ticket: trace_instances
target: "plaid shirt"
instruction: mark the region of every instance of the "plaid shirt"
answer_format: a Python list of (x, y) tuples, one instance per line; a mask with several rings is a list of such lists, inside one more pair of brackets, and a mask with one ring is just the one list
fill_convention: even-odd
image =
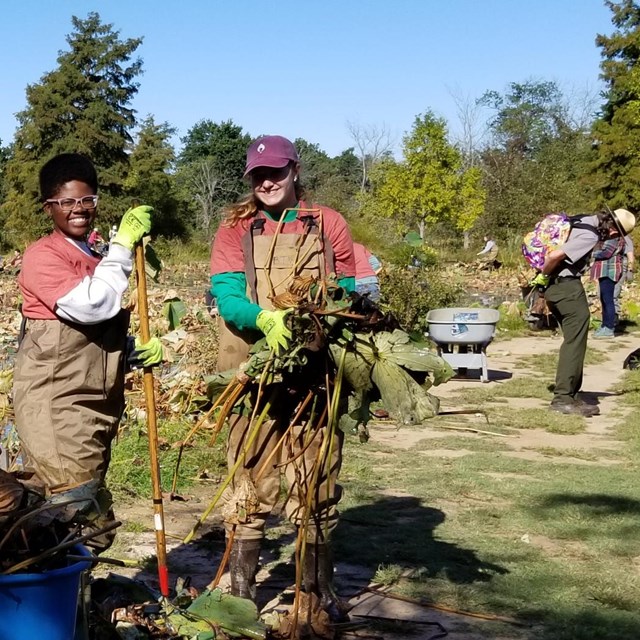
[(625, 244), (625, 238), (622, 236), (601, 241), (596, 246), (593, 253), (593, 257), (594, 261), (591, 267), (590, 276), (592, 280), (598, 280), (602, 278), (608, 278), (615, 282), (621, 279), (622, 272), (622, 268)]

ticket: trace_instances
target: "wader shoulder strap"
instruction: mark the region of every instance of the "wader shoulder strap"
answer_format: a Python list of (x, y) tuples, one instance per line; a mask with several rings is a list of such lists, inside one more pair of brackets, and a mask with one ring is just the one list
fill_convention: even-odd
[(242, 248), (245, 266), (245, 274), (252, 302), (257, 303), (258, 298), (257, 293), (257, 280), (254, 255), (254, 236), (264, 234), (265, 218), (255, 218), (252, 222), (249, 230), (245, 234), (242, 239)]
[[(326, 264), (327, 273), (335, 273), (335, 254), (332, 246), (326, 235), (323, 233), (321, 240)], [(313, 214), (308, 215), (300, 216), (299, 219), (303, 224), (305, 229), (305, 236), (310, 233), (319, 235), (319, 226)]]
[(28, 320), (26, 316), (22, 315), (22, 305), (20, 305), (19, 310), (21, 314), (21, 322), (18, 335), (18, 350), (26, 334)]

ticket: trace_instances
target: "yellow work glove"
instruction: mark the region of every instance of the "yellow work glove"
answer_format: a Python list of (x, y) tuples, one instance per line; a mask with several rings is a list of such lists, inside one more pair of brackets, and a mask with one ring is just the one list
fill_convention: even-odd
[(133, 369), (141, 367), (151, 367), (159, 365), (163, 360), (163, 349), (162, 344), (159, 338), (153, 337), (146, 343), (141, 343), (140, 338), (136, 337), (132, 344), (133, 349), (128, 353), (127, 359), (129, 366)]
[(542, 288), (548, 287), (550, 283), (550, 276), (539, 273), (530, 281), (530, 285), (534, 286), (538, 286)]
[(118, 230), (113, 239), (114, 243), (119, 244), (133, 251), (135, 244), (141, 240), (143, 236), (148, 235), (151, 229), (151, 215), (153, 207), (142, 205), (128, 210), (124, 215), (122, 219)]
[(285, 325), (285, 317), (291, 310), (277, 310), (273, 311), (263, 310), (258, 315), (256, 321), (257, 327), (264, 333), (268, 346), (272, 349), (276, 351), (281, 347), (286, 349), (292, 336), (290, 329)]

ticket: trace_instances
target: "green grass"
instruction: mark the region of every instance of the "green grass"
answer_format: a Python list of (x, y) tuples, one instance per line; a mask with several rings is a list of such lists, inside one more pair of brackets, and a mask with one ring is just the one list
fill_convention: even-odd
[[(151, 496), (151, 481), (149, 471), (149, 452), (145, 426), (134, 422), (125, 423), (117, 440), (112, 448), (112, 456), (107, 479), (108, 486), (117, 499), (147, 497)], [(192, 485), (200, 473), (206, 470), (209, 476), (225, 475), (226, 463), (224, 455), (224, 437), (222, 433), (214, 448), (208, 445), (210, 434), (202, 430), (191, 442), (192, 446), (185, 447), (180, 466), (177, 488), (178, 493)], [(159, 457), (162, 487), (166, 492), (170, 489), (179, 449), (170, 445), (182, 440), (192, 425), (192, 421), (182, 420), (178, 421), (160, 420), (158, 427), (159, 439), (166, 444), (160, 448)]]
[[(508, 625), (484, 626), (486, 638), (498, 637), (527, 640), (634, 640), (640, 637), (640, 581), (636, 558), (640, 556), (640, 500), (637, 481), (640, 450), (640, 372), (628, 372), (619, 387), (621, 401), (631, 409), (614, 431), (622, 446), (614, 451), (542, 446), (533, 449), (547, 458), (540, 460), (525, 460), (504, 455), (509, 450), (508, 439), (469, 435), (423, 440), (409, 450), (385, 450), (384, 458), (377, 458), (374, 429), (372, 442), (364, 446), (348, 440), (341, 481), (346, 490), (341, 506), (341, 522), (335, 534), (337, 556), (370, 567), (375, 579), (397, 593), (454, 608), (508, 616), (536, 629)], [(545, 409), (513, 409), (499, 405), (488, 410), (491, 425), (471, 424), (489, 430), (500, 423), (513, 434), (513, 428), (544, 428), (555, 433), (572, 434), (585, 430), (584, 419), (553, 414)], [(422, 456), (429, 449), (466, 449), (469, 454), (457, 458)], [(619, 465), (597, 464), (601, 458), (621, 460)], [(525, 388), (516, 386), (506, 392), (518, 395)]]
[(530, 331), (529, 327), (523, 316), (524, 312), (524, 303), (518, 303), (516, 306), (518, 313), (513, 313), (503, 307), (500, 310), (500, 318), (496, 326), (498, 333), (503, 337), (507, 336), (514, 337), (523, 335), (527, 335)]
[(129, 520), (124, 522), (120, 531), (132, 533), (142, 533), (146, 532), (150, 530), (148, 525), (139, 522), (134, 520)]
[[(519, 360), (517, 367), (533, 371), (539, 374), (554, 376), (557, 367), (558, 359), (558, 350), (554, 351), (526, 356)], [(603, 363), (607, 358), (607, 354), (597, 349), (588, 348), (585, 357), (584, 365), (591, 365)]]
[(158, 238), (153, 243), (154, 249), (165, 265), (188, 265), (194, 262), (207, 262), (210, 258), (211, 244), (201, 239), (195, 239), (187, 241), (176, 242), (168, 238)]
[(537, 398), (548, 401), (553, 397), (549, 387), (553, 380), (551, 376), (544, 378), (537, 376), (536, 377), (516, 378), (499, 383), (478, 387), (474, 387), (462, 390), (459, 396), (460, 402), (466, 405), (480, 405), (487, 402), (506, 402), (506, 398)]
[(547, 446), (543, 447), (536, 447), (532, 449), (534, 451), (548, 457), (568, 457), (586, 461), (594, 462), (598, 460), (600, 456), (598, 453), (579, 449), (559, 449), (554, 447)]

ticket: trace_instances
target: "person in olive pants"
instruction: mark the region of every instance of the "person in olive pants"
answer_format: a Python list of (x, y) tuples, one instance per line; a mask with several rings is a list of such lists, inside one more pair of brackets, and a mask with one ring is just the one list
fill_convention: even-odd
[(575, 398), (582, 385), (584, 361), (586, 353), (587, 343), (590, 321), (590, 312), (585, 292), (580, 278), (576, 276), (563, 278), (558, 276), (545, 292), (545, 297), (552, 312), (561, 326), (564, 338), (559, 354), (554, 395), (558, 398), (568, 397)]
[(586, 403), (577, 396), (582, 384), (584, 361), (586, 351), (590, 318), (590, 312), (581, 279), (588, 267), (592, 251), (599, 240), (627, 235), (635, 227), (635, 216), (625, 209), (617, 209), (612, 212), (608, 210), (596, 215), (583, 217), (571, 227), (569, 237), (563, 245), (547, 254), (542, 272), (533, 282), (546, 287), (545, 298), (552, 312), (562, 329), (564, 338), (559, 355), (554, 393), (550, 409), (565, 414), (574, 414), (590, 417), (599, 413), (598, 407)]

